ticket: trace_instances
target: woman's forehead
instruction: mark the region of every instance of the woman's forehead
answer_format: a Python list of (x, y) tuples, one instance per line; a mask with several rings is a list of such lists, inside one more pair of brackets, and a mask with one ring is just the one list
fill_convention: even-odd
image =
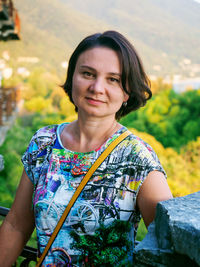
[(81, 53), (77, 61), (76, 65), (77, 67), (81, 67), (88, 66), (94, 68), (98, 68), (106, 70), (110, 72), (114, 72), (121, 73), (121, 68), (120, 59), (118, 53), (114, 50), (110, 48), (106, 47), (100, 47), (102, 46), (98, 47), (91, 48)]

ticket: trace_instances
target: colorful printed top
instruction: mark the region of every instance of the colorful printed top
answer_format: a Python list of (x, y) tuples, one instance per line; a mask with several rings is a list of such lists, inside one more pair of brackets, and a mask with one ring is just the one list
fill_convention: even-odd
[[(157, 170), (165, 173), (155, 153), (149, 145), (132, 133), (122, 141), (111, 153), (95, 172), (77, 200), (56, 238), (42, 265), (45, 266), (63, 266), (69, 260), (74, 259), (79, 252), (72, 248), (73, 239), (69, 232), (74, 231), (80, 235), (91, 234), (98, 228), (101, 223), (108, 225), (117, 219), (131, 222), (133, 227), (129, 237), (134, 243), (134, 232), (140, 219), (140, 214), (136, 207), (136, 198), (141, 186), (150, 171)], [(26, 173), (34, 185), (33, 205), (34, 209), (38, 244), (38, 252), (40, 257), (58, 221), (80, 182), (93, 163), (111, 142), (127, 129), (123, 127), (116, 132), (100, 147), (97, 150), (85, 153), (71, 151), (63, 147), (60, 137), (60, 134), (66, 125), (66, 123), (63, 124), (48, 126), (38, 130), (34, 135), (22, 159)]]

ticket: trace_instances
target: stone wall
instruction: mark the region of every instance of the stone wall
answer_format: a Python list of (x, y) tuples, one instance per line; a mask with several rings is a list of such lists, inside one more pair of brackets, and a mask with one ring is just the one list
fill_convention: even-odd
[(183, 267), (187, 266), (191, 267), (200, 266), (200, 191), (183, 197), (180, 197), (158, 203), (156, 211), (156, 217), (153, 223), (148, 228), (148, 232), (144, 240), (137, 245), (135, 249), (134, 258), (135, 262), (134, 267), (145, 267), (149, 266), (162, 267)]

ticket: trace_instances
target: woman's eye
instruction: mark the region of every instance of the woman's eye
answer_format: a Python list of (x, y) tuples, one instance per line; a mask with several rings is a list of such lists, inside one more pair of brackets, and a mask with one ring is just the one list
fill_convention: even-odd
[(120, 83), (120, 79), (114, 78), (115, 77), (111, 77), (108, 79), (112, 82)]
[(85, 71), (84, 70), (83, 75), (86, 77), (93, 77), (93, 74), (89, 72)]

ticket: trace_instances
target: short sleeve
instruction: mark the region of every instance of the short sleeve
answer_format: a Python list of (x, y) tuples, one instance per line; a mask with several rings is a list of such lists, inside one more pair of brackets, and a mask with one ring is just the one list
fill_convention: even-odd
[(133, 175), (134, 175), (133, 179), (132, 188), (136, 193), (136, 195), (137, 195), (140, 189), (140, 188), (148, 175), (151, 171), (159, 171), (163, 173), (166, 178), (168, 178), (167, 177), (166, 173), (159, 160), (157, 155), (150, 145), (138, 137), (133, 137), (135, 138), (131, 141), (132, 143), (132, 155), (131, 164), (133, 164)]
[(33, 170), (36, 164), (36, 160), (34, 160), (34, 155), (37, 155), (39, 153), (39, 149), (36, 141), (37, 133), (37, 131), (33, 136), (26, 150), (22, 156), (21, 160), (22, 160), (23, 165), (27, 175), (31, 181), (33, 183), (34, 183), (34, 179)]
[[(51, 126), (47, 126), (38, 130), (33, 136), (28, 146), (21, 159), (25, 169), (26, 173), (34, 185), (35, 183), (34, 179), (35, 177), (37, 171), (38, 173), (38, 158), (45, 155), (45, 151), (47, 147), (53, 144), (56, 138), (56, 132), (57, 126), (53, 125)], [(41, 165), (41, 160), (40, 163)]]

